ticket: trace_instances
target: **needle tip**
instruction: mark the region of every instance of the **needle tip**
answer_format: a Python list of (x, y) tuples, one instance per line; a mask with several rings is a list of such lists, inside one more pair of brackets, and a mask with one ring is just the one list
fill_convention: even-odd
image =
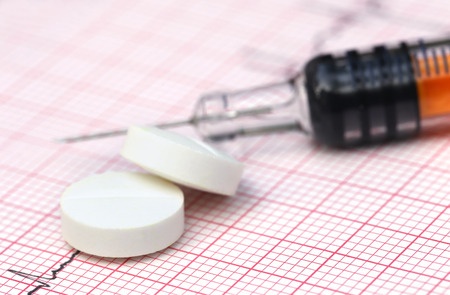
[(77, 138), (56, 138), (52, 140), (54, 142), (60, 144), (72, 143), (77, 141), (79, 141), (75, 139)]

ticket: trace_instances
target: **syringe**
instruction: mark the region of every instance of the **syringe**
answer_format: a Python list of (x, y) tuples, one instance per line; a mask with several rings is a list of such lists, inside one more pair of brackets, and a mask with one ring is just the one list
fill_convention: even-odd
[[(419, 134), (423, 121), (433, 117), (450, 114), (450, 40), (440, 40), (426, 43), (422, 41), (407, 43), (403, 42), (395, 46), (377, 46), (364, 52), (353, 50), (335, 56), (328, 54), (315, 57), (306, 64), (303, 71), (287, 81), (235, 92), (218, 92), (201, 97), (195, 107), (192, 117), (186, 120), (156, 125), (161, 128), (167, 128), (190, 124), (195, 127), (204, 139), (214, 141), (234, 138), (240, 136), (288, 130), (298, 130), (310, 135), (321, 143), (337, 147), (346, 147), (405, 138)], [(59, 142), (74, 142), (125, 134), (126, 130), (113, 131), (62, 139)]]

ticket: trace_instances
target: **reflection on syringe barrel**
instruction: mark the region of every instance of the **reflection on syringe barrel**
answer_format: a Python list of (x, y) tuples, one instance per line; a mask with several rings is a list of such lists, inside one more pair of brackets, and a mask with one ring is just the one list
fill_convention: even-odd
[(315, 58), (306, 65), (303, 78), (298, 80), (297, 88), (305, 87), (307, 104), (309, 109), (311, 130), (317, 140), (332, 146), (344, 147), (378, 142), (409, 137), (418, 133), (424, 119), (450, 114), (450, 41), (435, 42), (410, 44), (403, 43), (395, 47), (378, 46), (367, 52), (349, 51), (341, 56), (323, 55)]

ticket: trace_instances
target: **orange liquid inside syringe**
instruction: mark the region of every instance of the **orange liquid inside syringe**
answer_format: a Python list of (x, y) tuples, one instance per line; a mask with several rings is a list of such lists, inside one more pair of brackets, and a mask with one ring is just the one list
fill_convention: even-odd
[(419, 101), (420, 115), (422, 119), (438, 116), (450, 114), (450, 54), (444, 54), (446, 55), (433, 56), (429, 56), (424, 59), (418, 59), (418, 70), (421, 73), (416, 73), (416, 79)]

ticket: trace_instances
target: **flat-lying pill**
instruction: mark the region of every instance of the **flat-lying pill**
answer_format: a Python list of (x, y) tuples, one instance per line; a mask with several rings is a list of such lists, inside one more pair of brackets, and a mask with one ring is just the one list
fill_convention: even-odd
[(129, 257), (149, 254), (163, 249), (171, 245), (182, 235), (184, 228), (184, 199), (183, 192), (175, 185), (156, 176), (145, 174), (121, 172), (109, 172), (104, 174), (93, 175), (69, 186), (64, 193), (60, 201), (62, 224), (62, 235), (67, 242), (75, 248), (89, 254), (106, 257)]

